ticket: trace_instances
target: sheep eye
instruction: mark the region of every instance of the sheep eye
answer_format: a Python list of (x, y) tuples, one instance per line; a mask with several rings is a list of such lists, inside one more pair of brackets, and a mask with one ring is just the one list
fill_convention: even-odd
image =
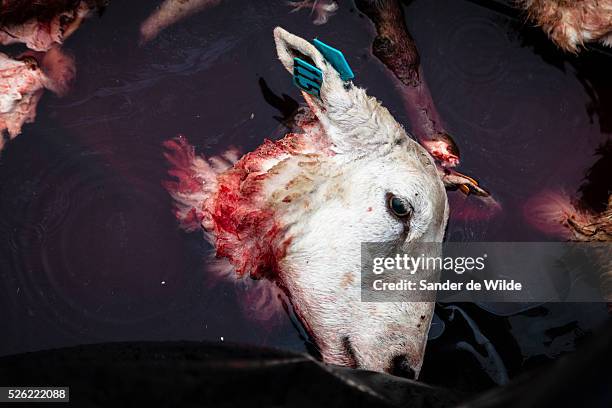
[(398, 197), (394, 195), (389, 195), (387, 204), (389, 209), (398, 217), (406, 217), (410, 215), (412, 211), (412, 207), (405, 199)]

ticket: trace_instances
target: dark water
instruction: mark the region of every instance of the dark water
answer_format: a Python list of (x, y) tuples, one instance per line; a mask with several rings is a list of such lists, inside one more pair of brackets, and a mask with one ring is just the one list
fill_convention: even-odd
[[(277, 110), (265, 101), (261, 89), (262, 79), (272, 92), (300, 97), (275, 55), (271, 31), (277, 24), (306, 38), (319, 37), (344, 51), (356, 73), (356, 83), (383, 101), (401, 123), (409, 127), (399, 98), (381, 64), (368, 53), (373, 35), (369, 21), (345, 3), (327, 25), (315, 27), (306, 11), (291, 14), (284, 1), (228, 1), (169, 29), (147, 46), (138, 46), (138, 25), (152, 11), (154, 3), (143, 1), (114, 1), (102, 17), (89, 20), (64, 46), (77, 59), (78, 77), (71, 93), (60, 100), (47, 93), (38, 107), (38, 118), (0, 156), (0, 355), (86, 343), (126, 340), (220, 340), (303, 350), (306, 346), (289, 320), (266, 326), (245, 317), (237, 301), (240, 295), (232, 285), (211, 286), (206, 282), (207, 247), (199, 233), (181, 233), (171, 213), (171, 200), (161, 185), (167, 170), (160, 143), (180, 133), (186, 135), (201, 153), (214, 154), (233, 144), (246, 152), (278, 132)], [(577, 58), (560, 55), (541, 34), (516, 20), (463, 0), (420, 0), (406, 8), (406, 19), (421, 53), (424, 70), (438, 108), (462, 152), (462, 171), (477, 176), (503, 205), (503, 211), (491, 220), (465, 219), (463, 215), (475, 202), (451, 192), (452, 217), (447, 235), (451, 240), (532, 241), (546, 239), (526, 223), (521, 211), (525, 200), (544, 189), (562, 189), (575, 194), (595, 159), (595, 149), (611, 137), (612, 122), (612, 58), (593, 50)], [(604, 305), (545, 305), (506, 317), (471, 304), (461, 306), (498, 351), (511, 376), (572, 351), (606, 319)], [(471, 341), (474, 332), (456, 318), (439, 338), (432, 340), (424, 369), (425, 380), (469, 389), (490, 386), (490, 379), (470, 353), (458, 350), (457, 341)], [(474, 383), (464, 384), (456, 378), (470, 374)]]

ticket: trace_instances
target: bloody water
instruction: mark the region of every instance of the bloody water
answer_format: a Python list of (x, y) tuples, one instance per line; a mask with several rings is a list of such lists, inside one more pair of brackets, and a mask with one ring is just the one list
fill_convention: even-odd
[[(94, 342), (138, 340), (200, 340), (227, 341), (304, 350), (306, 344), (288, 318), (268, 325), (246, 317), (239, 305), (240, 289), (232, 285), (211, 285), (206, 276), (209, 248), (200, 234), (180, 232), (171, 211), (171, 199), (161, 185), (168, 171), (161, 144), (164, 140), (183, 133), (203, 154), (215, 154), (233, 145), (248, 152), (268, 137), (279, 137), (279, 111), (265, 100), (262, 86), (290, 101), (301, 97), (276, 57), (271, 31), (277, 24), (305, 38), (318, 37), (344, 51), (356, 74), (356, 83), (381, 100), (402, 124), (409, 128), (400, 98), (380, 62), (368, 53), (373, 36), (371, 22), (345, 2), (326, 26), (314, 26), (306, 10), (291, 14), (284, 1), (229, 1), (166, 30), (148, 45), (138, 46), (138, 25), (154, 8), (154, 1), (115, 1), (101, 18), (89, 19), (64, 47), (77, 58), (78, 76), (70, 95), (60, 99), (46, 93), (39, 106), (36, 123), (25, 126), (23, 134), (9, 144), (0, 157), (0, 355)], [(548, 239), (526, 224), (521, 208), (528, 198), (547, 188), (576, 193), (588, 168), (596, 161), (595, 150), (612, 132), (612, 79), (612, 57), (597, 51), (585, 52), (579, 59), (558, 53), (542, 34), (512, 18), (464, 0), (420, 0), (406, 8), (406, 20), (421, 53), (425, 75), (439, 110), (462, 152), (462, 171), (478, 177), (503, 206), (502, 212), (490, 219), (474, 218), (474, 199), (450, 192), (452, 214), (447, 236), (450, 240), (533, 241)], [(572, 351), (607, 318), (602, 304), (544, 305), (526, 310), (461, 305), (499, 352), (510, 377)], [(442, 326), (437, 318), (423, 372), (424, 380), (471, 390), (492, 386), (491, 376), (461, 344), (474, 344), (474, 335), (465, 322)]]

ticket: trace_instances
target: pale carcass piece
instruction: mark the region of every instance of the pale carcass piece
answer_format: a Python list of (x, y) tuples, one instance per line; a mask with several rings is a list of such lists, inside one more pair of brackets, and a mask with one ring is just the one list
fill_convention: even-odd
[[(87, 17), (96, 6), (88, 1), (59, 1), (37, 2), (29, 10), (21, 4), (26, 3), (18, 0), (3, 0), (2, 6), (7, 8), (0, 16), (4, 17), (0, 21), (0, 44), (6, 45), (16, 43), (24, 43), (30, 50), (41, 51), (46, 51), (55, 45), (60, 45), (79, 27), (83, 19)], [(33, 11), (41, 9), (40, 14), (34, 14)]]
[(612, 313), (612, 261), (609, 244), (612, 240), (612, 199), (610, 184), (610, 173), (612, 161), (612, 141), (608, 140), (597, 148), (596, 152), (597, 160), (586, 172), (584, 181), (579, 189), (580, 197), (575, 198), (562, 191), (545, 191), (529, 199), (524, 206), (524, 216), (530, 224), (548, 235), (570, 241), (603, 243), (600, 248), (597, 244), (596, 254), (601, 273), (600, 280), (602, 293), (608, 302), (608, 309)]
[(333, 15), (338, 9), (338, 4), (333, 0), (301, 0), (299, 1), (291, 1), (287, 3), (292, 8), (292, 12), (296, 12), (305, 9), (310, 10), (315, 25), (321, 25), (326, 24)]
[(140, 26), (141, 42), (145, 43), (155, 38), (161, 31), (183, 19), (188, 17), (196, 13), (219, 4), (222, 0), (164, 0), (154, 12)]
[[(602, 212), (595, 212), (579, 208), (568, 195), (560, 192), (548, 191), (533, 198), (526, 203), (524, 210), (525, 217), (534, 226), (547, 234), (571, 241), (582, 242), (595, 242), (608, 243), (612, 242), (612, 194), (609, 198), (607, 209)], [(601, 291), (608, 303), (608, 310), (612, 314), (612, 264), (609, 244), (596, 249), (599, 265), (601, 272), (600, 279)]]
[(608, 140), (596, 149), (597, 161), (585, 172), (585, 178), (579, 189), (580, 197), (576, 199), (566, 192), (550, 190), (542, 192), (529, 199), (524, 206), (524, 215), (528, 222), (539, 230), (549, 235), (575, 241), (612, 241), (612, 195), (610, 195), (610, 174), (612, 162), (612, 141)]
[(12, 139), (19, 135), (24, 124), (33, 122), (36, 115), (36, 108), (45, 88), (49, 89), (59, 95), (63, 94), (66, 90), (75, 73), (74, 62), (68, 55), (64, 54), (55, 47), (45, 54), (36, 54), (42, 62), (38, 63), (34, 53), (30, 55), (24, 55), (19, 59), (13, 59), (0, 52), (0, 151), (4, 146), (6, 136)]
[(392, 373), (415, 378), (420, 371), (434, 304), (430, 302), (361, 302), (361, 242), (392, 242), (405, 249), (420, 242), (442, 242), (449, 212), (445, 188), (432, 156), (408, 135), (386, 108), (360, 88), (343, 80), (312, 44), (277, 27), (274, 34), (278, 56), (286, 69), (293, 73), (294, 57), (306, 58), (321, 70), (323, 78), (319, 98), (302, 92), (308, 106), (296, 120), (299, 130), (277, 141), (265, 141), (260, 147), (237, 160), (233, 151), (222, 157), (206, 159), (195, 154), (183, 137), (166, 143), (174, 181), (166, 184), (176, 203), (176, 215), (187, 229), (203, 228), (220, 258), (227, 259), (236, 271), (231, 278), (251, 277), (280, 288), (292, 304), (294, 312), (316, 344), (326, 362)]
[(10, 58), (0, 52), (0, 150), (4, 147), (5, 131), (11, 139), (21, 133), (21, 129), (24, 123), (29, 123), (34, 121), (36, 114), (36, 106), (43, 92), (46, 78), (36, 62), (31, 60), (18, 61)]
[(612, 0), (516, 0), (519, 4), (528, 14), (528, 18), (543, 29), (554, 43), (563, 50), (576, 54), (584, 44), (591, 42), (598, 42), (606, 46), (612, 46)]

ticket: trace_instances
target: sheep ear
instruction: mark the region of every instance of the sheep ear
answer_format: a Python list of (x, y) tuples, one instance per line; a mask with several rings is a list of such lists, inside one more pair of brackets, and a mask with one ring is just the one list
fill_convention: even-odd
[[(315, 45), (278, 27), (273, 30), (278, 57), (283, 65), (293, 76), (312, 112), (319, 120), (336, 153), (351, 153), (351, 158), (355, 155), (365, 155), (380, 147), (406, 138), (405, 132), (385, 108), (373, 98), (368, 97), (363, 89), (354, 86), (348, 81), (353, 78), (353, 73), (341, 52), (315, 39)], [(301, 77), (305, 77), (304, 82), (299, 82)]]
[(311, 59), (318, 67), (322, 67), (324, 64), (324, 57), (313, 45), (304, 39), (290, 33), (280, 27), (276, 27), (274, 30), (274, 36), (278, 57), (285, 68), (293, 75), (294, 69), (294, 59), (305, 56)]
[[(278, 57), (285, 68), (292, 74), (295, 84), (306, 93), (317, 98), (304, 95), (309, 104), (315, 104), (321, 107), (327, 104), (331, 95), (336, 96), (346, 93), (343, 87), (344, 81), (340, 74), (317, 47), (304, 39), (292, 34), (277, 26), (274, 31), (274, 35)], [(338, 51), (315, 39), (315, 44), (326, 53)]]

